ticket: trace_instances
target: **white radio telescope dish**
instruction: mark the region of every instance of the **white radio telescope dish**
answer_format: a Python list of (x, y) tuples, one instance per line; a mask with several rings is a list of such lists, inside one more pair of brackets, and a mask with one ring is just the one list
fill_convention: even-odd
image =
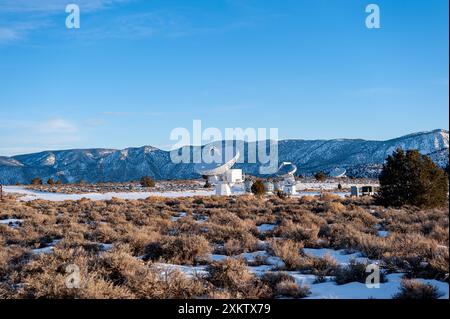
[(340, 178), (345, 177), (346, 171), (346, 169), (342, 168), (334, 168), (329, 174), (330, 177), (335, 178)]
[(221, 159), (207, 163), (204, 162), (195, 164), (194, 169), (198, 174), (208, 176), (210, 181), (216, 182), (216, 195), (231, 195), (231, 190), (230, 185), (243, 182), (242, 174), (242, 170), (231, 169), (239, 158), (240, 154), (238, 150), (230, 146), (223, 148), (214, 146), (210, 148), (211, 155), (211, 160), (219, 158)]
[[(234, 151), (234, 148), (230, 147), (222, 149), (221, 160), (216, 162), (208, 163), (199, 163), (194, 166), (194, 170), (201, 175), (212, 176), (222, 175), (227, 171), (235, 164), (238, 159), (240, 155), (239, 150)], [(219, 148), (213, 146), (210, 150), (212, 153), (217, 152), (221, 152)]]

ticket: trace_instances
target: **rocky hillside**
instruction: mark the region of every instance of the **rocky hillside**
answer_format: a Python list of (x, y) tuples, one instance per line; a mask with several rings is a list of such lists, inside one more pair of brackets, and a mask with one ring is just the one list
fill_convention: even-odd
[[(50, 177), (68, 182), (76, 182), (83, 180), (90, 182), (118, 182), (136, 180), (145, 174), (158, 179), (186, 179), (200, 177), (193, 171), (193, 164), (176, 164), (172, 163), (169, 152), (148, 146), (138, 148), (130, 148), (122, 150), (104, 149), (97, 149), (50, 151), (11, 157), (0, 157), (0, 182), (4, 184), (29, 183), (34, 177), (39, 176), (45, 180)], [(385, 141), (372, 141), (357, 139), (314, 140), (283, 140), (279, 142), (279, 161), (289, 161), (295, 163), (298, 167), (298, 173), (307, 175), (321, 170), (329, 171), (336, 167), (342, 167), (347, 169), (348, 175), (358, 177), (376, 177), (386, 157), (397, 148), (410, 149), (418, 149), (421, 153), (429, 155), (436, 163), (443, 167), (448, 164), (449, 132), (445, 130), (437, 130), (429, 132), (421, 132)], [(245, 173), (257, 175), (259, 166), (245, 162), (236, 164), (236, 168), (242, 168)], [(245, 147), (251, 149), (255, 144), (246, 144)]]

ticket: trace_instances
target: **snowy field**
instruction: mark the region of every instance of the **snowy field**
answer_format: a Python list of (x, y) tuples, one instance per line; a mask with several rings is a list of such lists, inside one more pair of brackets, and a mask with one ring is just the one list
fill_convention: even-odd
[[(177, 191), (167, 191), (161, 192), (157, 191), (151, 192), (119, 192), (97, 193), (73, 194), (69, 194), (45, 192), (30, 190), (20, 186), (4, 186), (3, 190), (5, 194), (16, 194), (21, 196), (17, 199), (26, 202), (40, 199), (41, 200), (45, 200), (58, 202), (59, 201), (88, 199), (96, 201), (106, 200), (110, 200), (113, 198), (117, 198), (127, 200), (132, 200), (145, 199), (149, 197), (164, 197), (171, 198), (201, 196), (210, 196), (215, 195), (215, 190), (199, 190)], [(320, 191), (314, 191), (304, 192), (300, 191), (295, 196), (316, 196), (320, 195)], [(233, 195), (242, 195), (246, 193), (241, 189), (237, 189), (233, 191)], [(342, 197), (349, 195), (349, 192), (333, 192)]]
[(19, 186), (5, 186), (3, 189), (5, 193), (16, 194), (22, 195), (19, 198), (20, 201), (30, 201), (39, 199), (43, 200), (54, 201), (79, 200), (84, 198), (97, 201), (104, 200), (110, 200), (113, 198), (126, 199), (130, 200), (145, 199), (152, 196), (160, 197), (166, 197), (170, 198), (175, 197), (208, 196), (214, 195), (214, 191), (208, 190), (197, 190), (178, 192), (121, 192), (99, 193), (73, 194), (67, 194), (43, 192), (29, 190)]
[[(311, 293), (306, 299), (391, 299), (394, 294), (398, 293), (404, 273), (393, 273), (386, 276), (387, 282), (379, 284), (379, 288), (368, 288), (364, 283), (355, 282), (339, 285), (330, 277), (325, 282), (319, 283), (315, 282), (316, 276), (309, 274), (296, 271), (283, 271), (293, 277), (298, 285), (310, 287)], [(247, 263), (252, 264), (257, 256), (266, 258), (265, 264), (257, 266), (249, 266), (250, 271), (259, 277), (263, 276), (265, 272), (274, 271), (283, 266), (283, 262), (277, 257), (270, 256), (265, 250), (252, 253), (247, 253), (231, 257), (232, 258), (241, 258), (245, 259)], [(303, 251), (311, 256), (322, 258), (326, 255), (330, 256), (338, 262), (341, 266), (345, 266), (349, 264), (352, 259), (364, 263), (369, 262), (373, 262), (364, 257), (359, 253), (346, 254), (344, 250), (322, 249), (316, 249), (308, 248)], [(161, 263), (157, 265), (163, 272), (177, 269), (189, 277), (198, 276), (203, 276), (207, 274), (207, 266), (192, 266), (168, 264)], [(435, 280), (421, 279), (417, 281), (435, 286), (442, 295), (439, 299), (449, 299), (449, 287), (448, 283)], [(214, 261), (221, 261), (230, 257), (215, 254), (217, 255), (210, 255), (210, 259)]]
[[(154, 266), (162, 276), (170, 276), (171, 270), (178, 270), (192, 281), (207, 280), (209, 264), (226, 263), (227, 259), (242, 260), (245, 268), (262, 282), (267, 274), (283, 273), (291, 278), (297, 288), (309, 287), (308, 299), (389, 299), (399, 292), (403, 278), (409, 274), (407, 267), (388, 267), (384, 256), (379, 255), (380, 260), (368, 259), (368, 250), (364, 251), (364, 245), (370, 242), (372, 246), (393, 253), (407, 253), (413, 256), (427, 256), (428, 250), (417, 252), (423, 245), (434, 244), (435, 240), (427, 233), (398, 232), (395, 219), (404, 219), (402, 227), (416, 231), (422, 222), (409, 217), (412, 212), (397, 210), (387, 210), (383, 207), (369, 206), (363, 201), (342, 201), (338, 198), (330, 199), (341, 205), (321, 206), (320, 201), (304, 203), (293, 198), (280, 199), (275, 196), (265, 199), (242, 196), (236, 198), (212, 197), (214, 190), (197, 190), (187, 191), (67, 194), (38, 192), (17, 186), (8, 186), (3, 188), (6, 194), (19, 194), (17, 201), (7, 201), (0, 212), (0, 229), (7, 240), (16, 243), (27, 253), (27, 258), (38, 259), (44, 267), (53, 259), (58, 258), (67, 247), (97, 247), (98, 255), (84, 255), (93, 261), (107, 254), (117, 254), (117, 262), (126, 256), (134, 267)], [(327, 273), (321, 277), (313, 271), (322, 269), (309, 263), (325, 261), (329, 258), (335, 262), (338, 269), (345, 269), (352, 265), (352, 261), (364, 264), (378, 264), (383, 271), (390, 269), (385, 281), (377, 288), (369, 288), (357, 278), (339, 283), (337, 272)], [(417, 281), (437, 287), (441, 299), (449, 299), (449, 287), (448, 282), (424, 278), (444, 279), (433, 276), (418, 276)], [(437, 227), (445, 227), (448, 220), (448, 211), (432, 212), (426, 218)], [(157, 201), (140, 201), (98, 202), (114, 198), (127, 199), (144, 199), (152, 196), (162, 197)], [(149, 242), (157, 245), (153, 253), (164, 251), (163, 259), (150, 257), (146, 247)], [(436, 258), (449, 248), (441, 239), (432, 255)], [(318, 235), (323, 223), (328, 223), (329, 230), (335, 229), (322, 236)], [(347, 238), (359, 244), (343, 246), (335, 245)], [(298, 196), (309, 195), (320, 195), (319, 191), (300, 191)], [(124, 244), (133, 248), (133, 254), (121, 250)], [(190, 250), (196, 257), (178, 257)], [(273, 298), (286, 298), (290, 295), (274, 294)], [(73, 202), (83, 198), (91, 199), (91, 202)], [(289, 242), (301, 243), (301, 247), (290, 246)], [(32, 202), (37, 199), (48, 200), (48, 203)], [(292, 257), (302, 261), (293, 266)], [(80, 235), (75, 239), (67, 236), (68, 233)], [(53, 274), (54, 269), (47, 269), (48, 274)], [(31, 272), (33, 283), (37, 275)], [(339, 196), (349, 195), (340, 191)], [(191, 198), (194, 196), (206, 196), (202, 198)]]

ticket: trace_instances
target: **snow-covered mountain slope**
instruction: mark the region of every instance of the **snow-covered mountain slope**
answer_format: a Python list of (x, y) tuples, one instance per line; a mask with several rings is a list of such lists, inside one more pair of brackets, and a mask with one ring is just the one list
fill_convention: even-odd
[[(61, 179), (65, 182), (76, 182), (83, 180), (90, 182), (113, 181), (117, 182), (124, 181), (136, 180), (145, 175), (151, 176), (156, 179), (184, 179), (200, 177), (194, 172), (193, 164), (173, 164), (170, 158), (170, 153), (150, 146), (138, 148), (130, 148), (122, 150), (102, 149), (51, 151), (12, 157), (0, 157), (0, 182), (4, 184), (29, 183), (33, 178), (38, 176), (45, 180), (51, 177), (55, 179)], [(371, 141), (356, 139), (316, 140), (283, 140), (278, 143), (279, 157), (279, 162), (290, 161), (298, 165), (298, 174), (311, 174), (320, 170), (329, 171), (336, 167), (346, 168), (349, 175), (359, 177), (373, 177), (377, 176), (386, 157), (399, 147), (406, 149), (418, 149), (421, 153), (429, 155), (436, 163), (443, 167), (448, 164), (449, 146), (449, 132), (445, 130), (437, 130), (429, 132), (421, 132), (385, 141)], [(236, 164), (236, 168), (242, 168), (246, 173), (257, 175), (259, 165), (250, 163), (246, 162)], [(246, 150), (256, 146), (251, 143), (245, 145)]]

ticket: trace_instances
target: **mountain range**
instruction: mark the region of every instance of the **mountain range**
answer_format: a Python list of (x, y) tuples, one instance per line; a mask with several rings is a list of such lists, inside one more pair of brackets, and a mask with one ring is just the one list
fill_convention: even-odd
[[(0, 157), (0, 183), (4, 184), (29, 183), (34, 177), (40, 177), (45, 181), (50, 177), (56, 180), (60, 179), (64, 182), (77, 182), (81, 180), (88, 182), (122, 182), (137, 180), (146, 175), (158, 179), (185, 179), (198, 178), (199, 176), (194, 170), (194, 164), (176, 164), (171, 161), (170, 152), (149, 146), (137, 148), (129, 148), (121, 150), (109, 149), (86, 149), (51, 151), (8, 157)], [(319, 171), (329, 172), (334, 168), (338, 167), (347, 169), (347, 175), (357, 177), (376, 177), (379, 173), (386, 157), (399, 147), (405, 150), (416, 149), (423, 154), (429, 155), (439, 166), (444, 167), (449, 162), (449, 134), (447, 130), (438, 129), (433, 131), (416, 133), (384, 141), (379, 141), (355, 139), (311, 140), (292, 139), (278, 141), (278, 152), (279, 162), (289, 161), (297, 165), (299, 174), (309, 175)], [(246, 157), (245, 162), (236, 164), (234, 168), (242, 168), (245, 173), (253, 175), (259, 175), (259, 165), (248, 162)], [(244, 143), (247, 150), (256, 145), (250, 143)]]

